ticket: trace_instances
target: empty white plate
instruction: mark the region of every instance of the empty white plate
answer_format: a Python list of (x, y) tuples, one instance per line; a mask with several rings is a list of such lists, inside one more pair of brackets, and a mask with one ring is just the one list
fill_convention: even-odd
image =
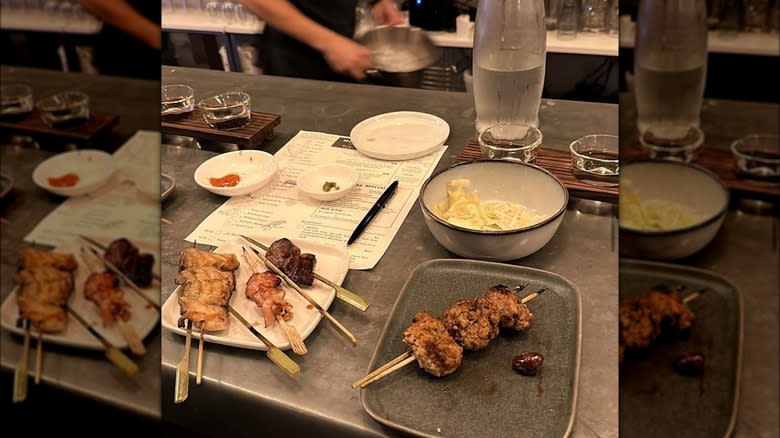
[(402, 111), (378, 115), (362, 121), (353, 128), (350, 134), (352, 143), (358, 151), (370, 157), (383, 160), (398, 161), (414, 159), (430, 154), (445, 143), (450, 134), (450, 126), (442, 119), (431, 114), (416, 112)]

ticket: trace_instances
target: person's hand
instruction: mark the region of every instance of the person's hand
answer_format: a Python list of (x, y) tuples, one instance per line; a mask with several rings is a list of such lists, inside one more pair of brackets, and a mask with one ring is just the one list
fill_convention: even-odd
[(404, 17), (398, 8), (395, 0), (380, 0), (372, 9), (372, 13), (374, 20), (377, 25), (387, 25), (392, 26), (404, 23)]
[(356, 79), (363, 79), (366, 75), (365, 71), (371, 67), (370, 56), (370, 51), (366, 48), (345, 37), (339, 35), (328, 44), (323, 51), (323, 56), (332, 69), (337, 72), (342, 74), (346, 74)]

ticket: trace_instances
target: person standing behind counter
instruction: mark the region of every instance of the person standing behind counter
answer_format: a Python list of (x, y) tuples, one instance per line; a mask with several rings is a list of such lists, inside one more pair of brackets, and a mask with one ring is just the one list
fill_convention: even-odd
[[(239, 0), (242, 5), (266, 23), (261, 46), (261, 66), (265, 74), (310, 79), (336, 81), (352, 81), (362, 79), (366, 76), (365, 70), (371, 68), (369, 50), (352, 40), (356, 24), (356, 8), (360, 0)], [(394, 0), (375, 0), (367, 2), (372, 6), (372, 14), (377, 25), (394, 25), (404, 23), (404, 18)]]

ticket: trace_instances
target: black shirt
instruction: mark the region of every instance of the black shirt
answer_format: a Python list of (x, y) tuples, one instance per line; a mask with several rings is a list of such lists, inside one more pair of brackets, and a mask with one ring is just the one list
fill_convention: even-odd
[[(101, 74), (149, 79), (159, 79), (160, 75), (161, 52), (148, 46), (143, 42), (128, 34), (105, 23), (98, 37), (95, 47), (95, 65)], [(126, 0), (127, 3), (139, 13), (154, 23), (159, 25), (161, 21), (161, 8), (158, 2), (147, 0)]]
[[(338, 81), (351, 81), (350, 77), (333, 71), (319, 52), (305, 44), (300, 42), (269, 26), (266, 26), (262, 38), (260, 58), (264, 74), (312, 79)], [(289, 0), (293, 5), (309, 18), (345, 37), (352, 38), (355, 29), (357, 0)]]

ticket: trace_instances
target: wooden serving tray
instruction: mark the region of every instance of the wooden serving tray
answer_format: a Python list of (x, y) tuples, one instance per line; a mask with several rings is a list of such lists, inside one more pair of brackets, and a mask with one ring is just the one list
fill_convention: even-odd
[[(605, 202), (614, 203), (618, 203), (618, 186), (605, 187), (593, 185), (580, 181), (575, 177), (569, 152), (550, 149), (546, 149), (542, 147), (539, 151), (534, 164), (547, 170), (557, 177), (567, 188), (572, 196)], [(473, 138), (466, 148), (456, 159), (456, 163), (475, 160), (482, 159), (481, 151), (477, 140)]]
[(108, 131), (119, 122), (119, 117), (113, 114), (99, 113), (92, 112), (88, 121), (83, 125), (77, 128), (65, 130), (55, 129), (51, 128), (45, 124), (41, 118), (39, 110), (34, 109), (30, 116), (24, 119), (12, 122), (0, 120), (0, 128), (31, 134), (40, 134), (88, 142), (103, 133)]
[(199, 108), (195, 108), (190, 114), (174, 121), (163, 119), (161, 123), (161, 132), (167, 134), (188, 136), (218, 142), (236, 144), (241, 147), (254, 148), (273, 136), (273, 129), (280, 124), (281, 116), (273, 114), (253, 111), (249, 123), (241, 128), (229, 130), (222, 130), (209, 127), (206, 123)]
[[(738, 177), (737, 172), (736, 163), (731, 152), (722, 150), (707, 148), (703, 146), (697, 150), (693, 163), (701, 166), (711, 171), (720, 178), (725, 187), (733, 191), (751, 195), (759, 195), (762, 197), (771, 196), (775, 197), (780, 196), (780, 186), (776, 186), (754, 183)], [(626, 150), (621, 152), (621, 161), (635, 160), (644, 158), (640, 143), (636, 142)]]

